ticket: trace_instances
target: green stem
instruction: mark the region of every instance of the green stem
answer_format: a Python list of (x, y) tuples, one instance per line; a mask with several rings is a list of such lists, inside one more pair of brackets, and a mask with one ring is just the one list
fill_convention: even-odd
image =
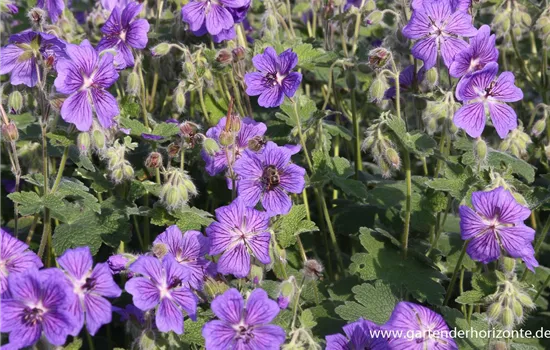
[(202, 112), (206, 122), (210, 125), (210, 121), (208, 113), (206, 107), (204, 99), (203, 90), (202, 85), (198, 90), (200, 104)]
[(535, 296), (534, 295), (533, 302), (534, 302), (538, 299), (544, 290), (548, 285), (550, 282), (550, 276), (547, 277), (547, 278), (540, 288)]
[(547, 219), (545, 224), (539, 236), (536, 241), (534, 246), (535, 256), (536, 257), (542, 246), (550, 228), (550, 215)]
[(135, 230), (140, 246), (143, 252), (144, 250), (145, 252), (145, 247), (143, 241), (143, 239), (141, 233), (139, 229), (139, 225), (137, 220), (137, 216), (135, 215), (133, 215), (134, 230)]
[(406, 179), (406, 193), (405, 210), (404, 227), (401, 241), (402, 245), (403, 258), (406, 259), (408, 251), (408, 244), (410, 228), (411, 209), (412, 189), (411, 173), (410, 156), (408, 150), (404, 149), (404, 154), (403, 158), (404, 162), (404, 168)]
[(359, 177), (359, 174), (362, 170), (362, 163), (360, 135), (360, 122), (359, 117), (357, 111), (355, 91), (353, 89), (351, 92), (351, 100), (352, 114), (354, 135), (355, 141), (354, 139), (355, 151), (355, 177), (356, 181)]
[(445, 307), (448, 303), (452, 294), (457, 278), (462, 266), (462, 262), (465, 255), (466, 251), (469, 241), (466, 241), (464, 244), (459, 257), (456, 266), (455, 264), (455, 269), (448, 287), (446, 293), (445, 299), (443, 305)]
[(145, 85), (144, 76), (143, 78), (142, 66), (140, 62), (140, 66), (138, 68), (140, 81), (141, 89), (141, 106), (144, 122), (144, 124), (148, 129), (149, 125), (147, 110), (146, 104), (147, 100), (147, 91)]
[[(354, 56), (357, 49), (357, 46), (360, 28), (361, 20), (361, 11), (357, 11), (356, 19), (352, 44), (351, 56)], [(365, 0), (363, 0), (360, 8), (362, 8), (365, 2)]]
[(185, 168), (185, 150), (183, 147), (180, 151), (180, 169), (183, 171)]
[(538, 85), (535, 80), (533, 76), (526, 66), (525, 62), (521, 56), (518, 45), (517, 41), (512, 30), (514, 26), (510, 26), (510, 30), (509, 34), (511, 39), (513, 48), (518, 61), (519, 61), (520, 67), (522, 71), (533, 85)]
[(331, 243), (335, 251), (336, 256), (339, 269), (341, 273), (345, 274), (346, 271), (344, 267), (343, 261), (342, 254), (339, 247), (334, 229), (331, 220), (328, 210), (328, 207), (324, 195), (320, 189), (316, 189), (317, 195), (321, 203), (322, 208), (328, 230), (330, 235)]
[(60, 183), (69, 153), (69, 147), (65, 147), (64, 152), (62, 156), (56, 178), (53, 186), (51, 190), (51, 193), (55, 192), (57, 189)]

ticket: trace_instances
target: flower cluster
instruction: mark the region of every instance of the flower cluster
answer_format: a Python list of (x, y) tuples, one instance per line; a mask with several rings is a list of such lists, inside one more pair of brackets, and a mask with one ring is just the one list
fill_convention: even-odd
[(371, 321), (360, 319), (343, 327), (345, 335), (337, 334), (326, 336), (327, 350), (365, 349), (380, 350), (403, 350), (407, 349), (416, 350), (430, 349), (451, 350), (457, 350), (458, 346), (450, 335), (450, 330), (443, 317), (428, 308), (411, 302), (400, 302), (395, 307), (388, 321), (383, 325), (378, 325)]

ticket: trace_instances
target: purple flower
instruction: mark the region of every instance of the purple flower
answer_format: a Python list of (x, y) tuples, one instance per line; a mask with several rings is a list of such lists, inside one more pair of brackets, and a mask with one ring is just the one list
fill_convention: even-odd
[(477, 31), (472, 24), (472, 19), (470, 15), (461, 11), (453, 11), (451, 4), (449, 0), (440, 0), (438, 1), (424, 2), (422, 7), (414, 9), (409, 23), (403, 28), (402, 33), (406, 38), (417, 40), (412, 49), (413, 57), (423, 60), (425, 69), (428, 70), (435, 66), (439, 51), (446, 66), (449, 68), (456, 54), (467, 49), (468, 44), (458, 37), (471, 37), (476, 35)]
[(117, 52), (114, 59), (117, 69), (121, 69), (134, 66), (134, 58), (131, 49), (143, 49), (146, 47), (148, 40), (147, 34), (150, 26), (146, 19), (133, 19), (141, 13), (142, 5), (135, 2), (130, 2), (122, 11), (115, 7), (101, 30), (105, 35), (98, 44), (97, 49), (100, 52), (107, 49), (115, 48)]
[(42, 333), (51, 344), (59, 346), (63, 345), (74, 324), (74, 320), (67, 308), (72, 298), (70, 288), (63, 282), (64, 276), (60, 270), (55, 268), (38, 271), (33, 268), (22, 273), (10, 274), (8, 286), (8, 296), (2, 299), (2, 312), (0, 312), (0, 332), (9, 334), (9, 346), (16, 349), (30, 346), (38, 341)]
[(100, 57), (88, 41), (84, 40), (80, 45), (68, 44), (66, 50), (71, 60), (63, 60), (58, 63), (58, 75), (55, 81), (55, 87), (59, 92), (70, 95), (64, 102), (61, 109), (61, 115), (64, 120), (75, 125), (79, 131), (88, 131), (92, 124), (92, 103), (100, 124), (106, 129), (114, 125), (114, 117), (119, 114), (119, 110), (116, 99), (106, 90), (118, 79), (119, 76), (113, 64), (113, 54), (106, 53)]
[(122, 255), (118, 254), (112, 256), (108, 258), (107, 263), (110, 269), (112, 274), (117, 274), (125, 270), (127, 265), (129, 261), (129, 259)]
[(232, 274), (240, 279), (249, 275), (251, 262), (250, 257), (251, 253), (263, 264), (269, 264), (271, 261), (269, 253), (270, 240), (271, 236), (269, 232), (269, 217), (265, 212), (261, 212), (251, 208), (246, 208), (243, 204), (236, 200), (229, 205), (216, 209), (216, 220), (207, 227), (206, 232), (211, 242), (209, 255), (213, 255), (222, 254), (217, 264), (217, 269), (219, 273), (226, 274)]
[(38, 0), (37, 3), (37, 7), (39, 7), (46, 10), (48, 13), (53, 23), (57, 22), (65, 7), (65, 3), (64, 0)]
[[(454, 340), (449, 334), (450, 330), (442, 316), (423, 306), (408, 302), (400, 302), (395, 307), (390, 318), (386, 324), (380, 327), (383, 329), (394, 333), (389, 342), (391, 350), (422, 350), (426, 349), (443, 350), (457, 350), (458, 348)], [(402, 335), (398, 337), (398, 331), (402, 331)]]
[(372, 336), (371, 332), (377, 331), (381, 328), (370, 320), (365, 320), (361, 318), (357, 321), (349, 324), (343, 327), (344, 332), (346, 336), (339, 334), (335, 334), (326, 336), (326, 344), (327, 342), (326, 350), (351, 350), (358, 349), (381, 350), (389, 349), (388, 340), (381, 337)]
[(277, 303), (280, 309), (286, 309), (288, 306), (290, 302), (290, 300), (289, 298), (284, 296), (285, 295), (279, 295), (277, 299)]
[(218, 123), (217, 125), (211, 128), (206, 132), (206, 136), (213, 139), (218, 143), (220, 150), (216, 153), (212, 155), (208, 154), (206, 151), (202, 151), (202, 157), (206, 163), (206, 169), (209, 175), (213, 176), (226, 170), (228, 158), (233, 162), (233, 154), (235, 155), (235, 159), (239, 159), (244, 150), (248, 148), (248, 142), (256, 137), (262, 137), (265, 133), (267, 129), (266, 125), (260, 122), (256, 122), (250, 118), (243, 118), (241, 121), (241, 128), (236, 136), (234, 144), (226, 147), (222, 145), (219, 141), (220, 134), (224, 131), (226, 124), (227, 118), (223, 117)]
[(124, 307), (126, 308), (121, 308), (114, 306), (113, 305), (112, 310), (120, 315), (120, 321), (123, 322), (129, 321), (133, 319), (139, 323), (141, 325), (145, 324), (144, 312), (132, 304), (129, 304)]
[(133, 1), (134, 0), (101, 0), (101, 4), (104, 9), (108, 11), (111, 11), (116, 8), (120, 10), (124, 9), (129, 3)]
[(266, 211), (270, 216), (289, 213), (293, 203), (286, 192), (301, 193), (305, 186), (305, 169), (295, 164), (290, 163), (292, 150), (287, 147), (279, 147), (271, 141), (266, 144), (264, 151), (260, 154), (256, 153), (246, 149), (241, 158), (235, 162), (234, 170), (240, 178), (237, 188), (238, 192), (238, 200), (241, 200), (246, 206), (253, 207), (260, 201)]
[(233, 15), (229, 10), (231, 8), (236, 9), (244, 7), (248, 4), (246, 0), (222, 0), (218, 1), (204, 0), (193, 0), (183, 7), (181, 12), (183, 21), (189, 24), (191, 31), (201, 33), (206, 28), (207, 32), (213, 35), (219, 35), (222, 31), (232, 29), (235, 22)]
[(146, 140), (158, 141), (163, 139), (165, 137), (158, 135), (157, 135), (146, 133), (142, 133), (141, 136)]
[(449, 69), (450, 76), (457, 78), (482, 69), (488, 63), (498, 61), (499, 53), (495, 43), (495, 35), (490, 35), (490, 28), (488, 25), (484, 25), (480, 27), (476, 36), (471, 38), (469, 47), (464, 51), (457, 53)]
[(182, 280), (188, 283), (193, 289), (202, 289), (203, 282), (211, 261), (204, 258), (209, 249), (209, 239), (196, 230), (186, 231), (183, 235), (177, 225), (173, 225), (169, 227), (154, 240), (153, 245), (160, 244), (164, 244), (168, 247), (168, 252), (174, 256), (180, 267), (183, 276)]
[(4, 188), (7, 193), (12, 193), (16, 191), (16, 181), (12, 179), (7, 179), (5, 178), (1, 180), (1, 182)]
[(506, 102), (513, 102), (521, 100), (523, 96), (522, 90), (514, 85), (514, 76), (512, 72), (503, 72), (495, 81), (498, 71), (498, 64), (494, 62), (489, 63), (480, 71), (475, 72), (461, 80), (457, 86), (455, 93), (457, 99), (463, 101), (463, 105), (459, 110), (455, 112), (453, 120), (456, 126), (465, 130), (468, 135), (475, 138), (481, 135), (485, 126), (486, 110), (488, 110), (493, 124), (500, 138), (504, 139), (510, 131), (517, 127), (517, 116), (515, 112)]
[(1, 4), (6, 7), (5, 8), (4, 10), (7, 12), (9, 12), (12, 14), (16, 14), (20, 11), (19, 10), (16, 4), (11, 0), (7, 0)]
[(462, 239), (470, 241), (467, 248), (467, 252), (472, 259), (486, 264), (499, 258), (502, 250), (513, 258), (522, 258), (528, 268), (533, 271), (538, 264), (534, 256), (534, 250), (531, 244), (535, 235), (535, 231), (523, 223), (530, 216), (531, 211), (517, 202), (511, 193), (500, 186), (492, 191), (484, 192), (473, 192), (472, 197), (472, 202), (474, 209), (464, 205), (459, 208)]
[(256, 289), (251, 292), (245, 304), (243, 298), (237, 289), (233, 288), (216, 297), (212, 302), (211, 307), (213, 313), (220, 319), (211, 321), (205, 324), (202, 330), (202, 334), (205, 339), (207, 350), (246, 349), (278, 350), (284, 342), (286, 337), (285, 331), (279, 326), (270, 324), (280, 311), (276, 302), (270, 299), (265, 291), (261, 289)]
[[(414, 82), (415, 74), (415, 69), (414, 65), (410, 65), (402, 71), (401, 71), (399, 75), (399, 79), (400, 91), (404, 91), (413, 86)], [(385, 99), (390, 99), (395, 98), (396, 92), (394, 79), (390, 80), (391, 87), (385, 91)], [(416, 79), (419, 84), (424, 78), (425, 71), (423, 67), (416, 73)]]
[(162, 261), (152, 256), (141, 256), (130, 266), (130, 270), (135, 273), (142, 275), (144, 277), (134, 277), (127, 282), (125, 286), (126, 291), (132, 295), (134, 305), (143, 311), (147, 311), (158, 307), (155, 318), (157, 328), (162, 332), (167, 332), (171, 330), (178, 334), (183, 334), (183, 310), (187, 313), (192, 320), (196, 320), (196, 312), (198, 299), (188, 287), (184, 287), (182, 283), (185, 277), (178, 263), (172, 254), (167, 254)]
[[(451, 0), (450, 3), (452, 12), (457, 11), (468, 12), (472, 5), (472, 0)], [(412, 9), (415, 10), (419, 8), (422, 8), (427, 2), (440, 1), (445, 1), (443, 0), (412, 0), (411, 5)]]
[[(246, 16), (251, 4), (251, 0), (244, 0), (244, 5), (237, 7), (226, 7), (226, 9), (231, 15), (235, 24), (243, 22), (246, 18)], [(236, 32), (233, 24), (230, 28), (226, 29), (222, 29), (218, 34), (212, 35), (213, 41), (217, 43), (227, 40), (231, 40), (235, 38)], [(202, 36), (209, 33), (205, 23), (203, 23), (199, 30), (191, 30), (195, 36)], [(191, 18), (191, 21), (195, 20), (195, 18)], [(191, 22), (184, 19), (184, 20), (189, 23)], [(183, 14), (183, 8), (182, 10), (182, 16)]]
[(7, 231), (1, 228), (0, 229), (0, 295), (8, 289), (8, 278), (10, 274), (41, 268), (43, 265), (39, 257), (33, 252), (28, 249), (28, 245), (15, 238)]
[(276, 107), (281, 105), (284, 100), (284, 96), (293, 97), (300, 85), (302, 78), (301, 73), (290, 71), (298, 64), (298, 56), (290, 49), (283, 52), (278, 56), (272, 47), (266, 47), (263, 54), (256, 55), (252, 60), (253, 64), (259, 72), (245, 73), (245, 81), (247, 86), (246, 93), (251, 96), (260, 96), (258, 100), (259, 105), (265, 107)]
[(54, 68), (58, 59), (67, 57), (65, 53), (65, 43), (52, 35), (44, 33), (31, 31), (26, 31), (21, 33), (12, 35), (9, 39), (9, 44), (1, 49), (0, 54), (0, 74), (4, 74), (11, 73), (10, 81), (12, 85), (24, 84), (30, 87), (34, 87), (37, 84), (40, 73), (40, 79), (44, 79), (41, 67), (38, 65), (40, 56), (48, 66)]
[(91, 253), (89, 247), (81, 247), (67, 250), (62, 256), (57, 259), (57, 262), (66, 273), (68, 283), (73, 289), (75, 297), (70, 308), (74, 321), (71, 335), (78, 335), (85, 321), (88, 330), (93, 336), (101, 326), (111, 322), (112, 316), (111, 303), (103, 297), (117, 297), (121, 295), (121, 290), (114, 281), (108, 264), (104, 263), (99, 263), (92, 269), (93, 262)]

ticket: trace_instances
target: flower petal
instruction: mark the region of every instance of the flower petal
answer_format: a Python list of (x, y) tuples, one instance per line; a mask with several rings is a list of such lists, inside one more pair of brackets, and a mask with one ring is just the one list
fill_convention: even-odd
[(236, 325), (240, 323), (243, 315), (244, 301), (242, 296), (237, 289), (231, 288), (222, 294), (215, 297), (211, 304), (211, 308), (214, 314), (221, 320), (230, 324)]
[(228, 29), (232, 27), (234, 23), (233, 18), (227, 9), (217, 4), (211, 3), (210, 8), (206, 16), (206, 27), (208, 31), (211, 35), (216, 35), (220, 33), (224, 29)]
[(260, 288), (258, 288), (253, 290), (247, 299), (246, 304), (245, 323), (249, 325), (256, 325), (271, 323), (279, 313), (280, 309), (275, 301), (270, 299), (266, 291)]
[(114, 125), (114, 117), (120, 113), (116, 99), (107, 91), (102, 89), (92, 89), (91, 93), (92, 99), (97, 116), (100, 123), (103, 128), (108, 128)]
[(182, 287), (171, 291), (171, 295), (174, 301), (176, 301), (179, 306), (187, 313), (192, 320), (196, 321), (196, 314), (198, 299), (196, 295), (188, 288)]
[(138, 19), (131, 23), (128, 30), (126, 34), (126, 43), (127, 43), (134, 48), (139, 49), (144, 49), (148, 42), (148, 34), (150, 27), (149, 22), (145, 19)]
[(217, 264), (218, 272), (224, 274), (232, 274), (238, 278), (243, 278), (247, 276), (250, 271), (250, 255), (245, 245), (241, 241), (222, 254)]
[(517, 116), (514, 110), (509, 106), (503, 103), (489, 103), (489, 111), (492, 122), (500, 138), (505, 139), (509, 132), (517, 128), (518, 125), (517, 120)]
[(269, 325), (256, 326), (253, 330), (254, 337), (250, 341), (250, 348), (255, 349), (276, 350), (280, 349), (282, 344), (285, 342), (286, 336), (284, 329), (279, 326), (269, 324)]
[(270, 47), (266, 47), (263, 53), (255, 56), (251, 59), (254, 65), (260, 72), (267, 73), (276, 74), (279, 66), (279, 59), (276, 52), (274, 48)]
[(141, 277), (133, 277), (125, 283), (125, 289), (126, 291), (133, 296), (133, 302), (135, 306), (144, 311), (149, 310), (153, 308), (159, 303), (160, 299), (160, 295), (158, 287), (149, 280), (149, 279)]
[[(287, 49), (278, 56), (279, 60), (279, 73), (282, 75), (288, 75), (291, 70), (298, 64), (298, 58), (297, 54), (292, 51), (292, 49)], [(300, 79), (301, 81), (301, 76)]]
[(44, 334), (50, 343), (54, 345), (60, 346), (64, 344), (68, 335), (68, 331), (71, 325), (70, 319), (68, 318), (66, 313), (49, 311), (44, 313), (42, 321), (42, 325), (44, 332)]
[(205, 344), (207, 349), (212, 350), (224, 350), (232, 348), (232, 344), (236, 335), (236, 331), (228, 324), (224, 322), (218, 320), (214, 320), (205, 324), (202, 330), (202, 335), (205, 340)]
[(86, 295), (84, 299), (84, 303), (86, 311), (86, 324), (87, 328), (91, 335), (95, 335), (95, 334), (99, 329), (102, 325), (110, 323), (112, 319), (112, 311), (110, 302), (104, 298), (90, 293)]
[(271, 235), (269, 232), (261, 232), (263, 233), (256, 234), (250, 237), (246, 240), (248, 246), (252, 252), (255, 257), (263, 264), (267, 264), (271, 263), (269, 252), (269, 247)]
[(436, 39), (432, 37), (419, 40), (416, 42), (411, 50), (412, 55), (416, 58), (420, 59), (424, 62), (424, 66), (426, 70), (428, 70), (435, 66), (438, 52), (438, 48), (436, 43)]
[(88, 99), (88, 90), (84, 90), (72, 94), (64, 101), (61, 110), (61, 116), (66, 122), (74, 124), (79, 131), (86, 131), (90, 130), (92, 123), (92, 111), (90, 103)]
[(250, 96), (256, 96), (262, 94), (265, 90), (269, 88), (268, 82), (262, 73), (256, 72), (246, 73), (244, 77), (246, 85), (246, 93)]
[(183, 5), (182, 12), (182, 20), (189, 24), (191, 31), (199, 31), (203, 25), (205, 20), (205, 9), (207, 5), (207, 2), (199, 1), (191, 1), (184, 6)]
[(475, 138), (479, 137), (482, 133), (484, 129), (486, 122), (485, 111), (483, 103), (476, 102), (464, 105), (460, 109), (455, 112), (453, 119), (454, 124), (458, 127), (464, 129), (469, 136)]
[(274, 107), (278, 107), (283, 103), (285, 95), (283, 91), (283, 87), (279, 85), (272, 85), (267, 89), (263, 91), (258, 99), (258, 103), (260, 106), (269, 108)]
[(279, 186), (271, 190), (265, 192), (261, 200), (262, 205), (266, 211), (270, 216), (286, 214), (289, 212), (292, 206), (292, 202), (288, 194)]
[(513, 72), (503, 72), (496, 81), (494, 86), (491, 90), (491, 96), (495, 99), (504, 102), (514, 102), (519, 101), (523, 99), (523, 94), (522, 90), (515, 85), (515, 78)]
[(62, 268), (68, 272), (71, 276), (77, 280), (83, 279), (88, 273), (91, 269), (93, 264), (92, 256), (89, 247), (78, 247), (80, 248), (70, 249), (66, 250), (64, 254), (56, 260)]
[(173, 301), (168, 298), (163, 298), (157, 311), (155, 321), (157, 327), (159, 331), (164, 332), (174, 331), (177, 334), (183, 334), (183, 316), (181, 310), (175, 305)]
[(282, 84), (283, 91), (287, 97), (293, 97), (300, 86), (300, 84), (302, 80), (302, 74), (298, 72), (293, 72), (283, 79)]

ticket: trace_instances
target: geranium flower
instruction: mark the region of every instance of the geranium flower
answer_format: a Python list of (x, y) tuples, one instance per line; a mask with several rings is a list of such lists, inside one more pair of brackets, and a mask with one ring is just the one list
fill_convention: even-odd
[(101, 30), (105, 35), (98, 44), (97, 49), (100, 52), (111, 48), (115, 48), (117, 52), (114, 59), (117, 69), (122, 69), (134, 66), (134, 58), (131, 49), (143, 49), (146, 47), (148, 40), (147, 34), (150, 26), (146, 19), (135, 19), (141, 11), (143, 5), (136, 2), (131, 2), (121, 11), (117, 6), (113, 9), (111, 14)]
[(246, 149), (241, 158), (236, 161), (234, 167), (234, 171), (239, 177), (239, 182), (237, 187), (238, 197), (246, 206), (253, 207), (260, 201), (265, 210), (270, 216), (289, 213), (292, 203), (287, 192), (294, 193), (301, 193), (305, 186), (305, 169), (295, 164), (290, 163), (291, 157), (294, 151), (288, 147), (279, 147), (274, 142), (268, 141), (262, 153), (255, 153)]
[(125, 287), (126, 291), (132, 295), (134, 305), (143, 311), (147, 311), (157, 308), (155, 318), (155, 322), (159, 331), (164, 332), (174, 331), (177, 334), (183, 334), (183, 310), (187, 313), (192, 320), (196, 320), (196, 312), (198, 299), (189, 288), (183, 286), (184, 278), (185, 277), (177, 262), (172, 254), (167, 254), (161, 261), (155, 257), (149, 256), (140, 256), (135, 262), (130, 265), (130, 271), (136, 274), (140, 274), (143, 277), (133, 277), (126, 283)]
[(265, 291), (261, 289), (256, 289), (251, 292), (245, 304), (243, 298), (237, 289), (233, 288), (216, 297), (212, 302), (211, 309), (219, 319), (211, 321), (205, 324), (202, 331), (207, 350), (246, 349), (279, 350), (286, 337), (285, 331), (279, 326), (270, 324), (278, 314), (280, 310), (276, 302), (270, 299)]
[(470, 15), (461, 11), (454, 11), (449, 0), (441, 0), (437, 1), (424, 2), (423, 6), (414, 9), (409, 23), (403, 28), (402, 32), (404, 36), (410, 39), (417, 40), (412, 49), (413, 56), (424, 61), (424, 66), (426, 70), (431, 69), (436, 63), (439, 52), (440, 53), (446, 66), (450, 67), (456, 54), (467, 49), (468, 44), (459, 37), (471, 37), (476, 35), (477, 31), (472, 24), (472, 19)]
[(231, 29), (235, 22), (233, 15), (229, 10), (231, 8), (236, 9), (244, 7), (248, 4), (246, 0), (222, 0), (218, 1), (204, 0), (194, 0), (184, 5), (181, 12), (183, 21), (189, 24), (191, 31), (200, 33), (205, 28), (212, 35), (219, 35), (222, 31)]
[(104, 297), (110, 297), (112, 298), (120, 296), (121, 291), (113, 279), (111, 271), (107, 263), (99, 263), (92, 269), (93, 263), (92, 256), (89, 247), (80, 247), (78, 248), (66, 250), (64, 254), (57, 259), (58, 264), (66, 273), (66, 279), (68, 283), (73, 289), (75, 297), (71, 305), (70, 310), (74, 318), (73, 326), (71, 334), (77, 336), (85, 322), (90, 335), (94, 335), (101, 326), (111, 322), (112, 316), (111, 303)]
[(265, 212), (261, 212), (251, 208), (247, 208), (241, 203), (237, 201), (233, 201), (230, 205), (216, 209), (216, 216), (217, 220), (210, 224), (206, 230), (206, 232), (211, 242), (210, 251), (210, 255), (222, 254), (217, 264), (217, 269), (219, 273), (226, 274), (232, 274), (239, 278), (245, 277), (250, 273), (251, 258), (251, 254), (264, 264), (269, 264), (271, 261), (269, 254), (269, 250), (271, 234), (269, 232), (269, 217)]
[(487, 64), (491, 62), (497, 62), (499, 56), (499, 52), (495, 43), (495, 34), (491, 35), (490, 27), (488, 25), (484, 25), (479, 28), (477, 35), (471, 38), (469, 47), (464, 51), (459, 52), (454, 58), (454, 60), (449, 69), (450, 76), (457, 78), (482, 69)]
[(70, 96), (62, 103), (61, 115), (64, 120), (75, 125), (79, 131), (89, 131), (92, 124), (92, 105), (102, 127), (109, 128), (114, 124), (114, 117), (120, 113), (116, 100), (107, 90), (119, 77), (113, 64), (114, 56), (107, 52), (100, 57), (88, 41), (84, 40), (80, 45), (69, 44), (66, 49), (70, 60), (63, 60), (58, 63), (58, 75), (54, 83), (57, 90)]
[(301, 73), (291, 71), (298, 63), (298, 56), (290, 48), (277, 56), (276, 51), (271, 47), (267, 47), (262, 54), (258, 54), (252, 60), (253, 64), (259, 72), (246, 73), (244, 78), (247, 86), (246, 93), (251, 96), (255, 96), (259, 95), (258, 104), (264, 107), (275, 107), (279, 106), (283, 103), (285, 95), (290, 98), (294, 96), (301, 83), (302, 77)]
[(523, 94), (521, 89), (514, 85), (515, 78), (512, 72), (503, 72), (497, 79), (498, 68), (498, 64), (494, 62), (490, 62), (480, 71), (474, 72), (469, 76), (462, 79), (457, 86), (455, 93), (458, 100), (463, 101), (463, 106), (455, 112), (453, 120), (456, 126), (465, 130), (468, 135), (475, 138), (480, 136), (484, 130), (487, 110), (495, 128), (500, 138), (504, 139), (512, 129), (517, 128), (517, 116), (515, 112), (506, 102), (514, 102), (523, 99)]
[(60, 15), (62, 14), (65, 7), (65, 3), (64, 0), (38, 0), (36, 6), (40, 8), (45, 9), (48, 13), (49, 16), (53, 23), (56, 23), (58, 20)]
[(341, 334), (335, 334), (326, 336), (326, 344), (327, 342), (326, 350), (350, 350), (357, 349), (380, 350), (389, 350), (388, 341), (381, 336), (377, 338), (370, 333), (381, 328), (370, 320), (359, 319), (358, 321), (349, 324), (343, 327), (343, 329), (345, 336)]
[(511, 193), (502, 187), (487, 192), (480, 191), (472, 193), (472, 204), (474, 209), (464, 205), (459, 208), (462, 239), (470, 241), (467, 248), (468, 255), (474, 260), (486, 263), (496, 260), (502, 255), (502, 251), (514, 258), (521, 258), (529, 269), (533, 271), (539, 265), (534, 256), (534, 250), (531, 243), (534, 239), (535, 231), (523, 223), (530, 216), (531, 211), (517, 202)]

